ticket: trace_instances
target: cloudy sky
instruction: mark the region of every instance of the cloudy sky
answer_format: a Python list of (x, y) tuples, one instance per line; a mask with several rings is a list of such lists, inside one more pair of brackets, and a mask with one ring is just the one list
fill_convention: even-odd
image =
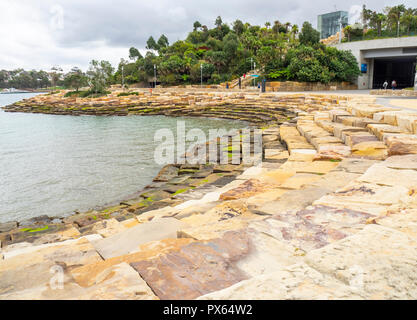
[[(116, 66), (121, 58), (128, 58), (128, 48), (134, 46), (144, 50), (148, 36), (159, 37), (162, 33), (168, 36), (170, 43), (184, 38), (196, 20), (211, 27), (219, 14), (225, 22), (230, 23), (237, 19), (254, 24), (263, 24), (267, 21), (276, 21), (296, 23), (300, 25), (305, 21), (309, 21), (316, 27), (318, 14), (339, 10), (350, 11), (353, 17), (357, 16), (358, 12), (364, 1), (346, 0), (342, 1), (330, 0), (226, 0), (153, 0), (149, 1), (133, 0), (0, 0), (0, 69), (12, 69), (17, 68), (50, 70), (53, 65), (59, 65), (68, 71), (73, 65), (86, 69), (91, 59), (106, 59)], [(365, 0), (367, 7), (376, 10), (382, 10), (385, 6), (403, 3), (407, 6), (416, 7), (415, 0), (392, 1), (386, 0)]]

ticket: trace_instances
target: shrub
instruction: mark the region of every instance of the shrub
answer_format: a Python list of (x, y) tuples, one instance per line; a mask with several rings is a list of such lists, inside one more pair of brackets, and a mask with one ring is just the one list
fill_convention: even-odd
[(125, 96), (136, 95), (136, 96), (140, 94), (137, 92), (123, 92), (121, 93), (120, 93), (116, 96), (120, 97)]

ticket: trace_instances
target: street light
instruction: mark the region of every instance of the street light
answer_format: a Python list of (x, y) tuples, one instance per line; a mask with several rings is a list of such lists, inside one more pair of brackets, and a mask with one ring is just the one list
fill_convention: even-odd
[(124, 65), (122, 65), (122, 88), (124, 91)]
[(156, 88), (157, 81), (156, 74), (156, 64), (154, 64), (154, 77), (155, 79), (154, 88)]
[(201, 75), (201, 87), (202, 89), (203, 81), (203, 64), (200, 65)]
[[(256, 62), (255, 61), (253, 66), (254, 74), (255, 75), (256, 66)], [(254, 87), (255, 85), (255, 78), (254, 76), (253, 83), (254, 81)]]

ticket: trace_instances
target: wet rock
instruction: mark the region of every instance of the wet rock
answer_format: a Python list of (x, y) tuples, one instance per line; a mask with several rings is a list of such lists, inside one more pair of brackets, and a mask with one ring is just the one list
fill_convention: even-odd
[(36, 225), (45, 225), (51, 222), (51, 218), (46, 215), (41, 215), (43, 216), (33, 217), (35, 218), (26, 219), (20, 222), (19, 225), (20, 227), (24, 227)]
[(17, 222), (13, 221), (13, 222), (0, 223), (0, 233), (5, 232), (11, 231), (12, 230), (16, 228), (17, 228)]
[(174, 165), (165, 165), (167, 166), (163, 167), (156, 177), (155, 177), (153, 181), (156, 182), (167, 182), (178, 175), (178, 171), (179, 169)]
[(141, 196), (149, 201), (159, 201), (170, 197), (171, 196), (170, 193), (166, 192), (162, 190), (150, 190), (152, 191), (148, 191), (142, 194), (141, 195)]

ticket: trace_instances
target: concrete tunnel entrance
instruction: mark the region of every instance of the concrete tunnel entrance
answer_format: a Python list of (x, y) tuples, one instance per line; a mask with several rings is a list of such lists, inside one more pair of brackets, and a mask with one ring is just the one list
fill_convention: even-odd
[(391, 81), (396, 80), (398, 89), (413, 87), (414, 83), (414, 79), (416, 71), (416, 56), (409, 56), (407, 57), (377, 58), (374, 59), (373, 85), (373, 89), (379, 89), (383, 88), (383, 84), (386, 80), (389, 84), (388, 88), (391, 88)]

